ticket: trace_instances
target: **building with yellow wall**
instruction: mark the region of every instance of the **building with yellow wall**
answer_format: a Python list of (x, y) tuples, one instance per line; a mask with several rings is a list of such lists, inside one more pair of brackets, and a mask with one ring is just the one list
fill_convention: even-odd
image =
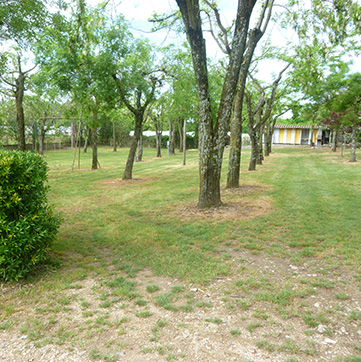
[(320, 127), (308, 125), (292, 125), (276, 124), (274, 128), (273, 136), (272, 140), (273, 144), (305, 145), (315, 145), (320, 146), (329, 142), (329, 131), (324, 130)]

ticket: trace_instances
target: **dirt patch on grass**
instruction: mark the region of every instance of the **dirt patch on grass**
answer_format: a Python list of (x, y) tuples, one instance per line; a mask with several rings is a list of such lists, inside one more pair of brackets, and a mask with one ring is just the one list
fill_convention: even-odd
[(113, 179), (109, 179), (103, 180), (101, 182), (102, 185), (109, 187), (116, 187), (124, 185), (128, 185), (135, 184), (143, 182), (148, 182), (152, 180), (150, 177), (144, 177), (142, 178), (134, 178), (130, 180), (124, 180), (120, 178)]
[(333, 163), (341, 164), (346, 165), (360, 165), (361, 163), (361, 162), (359, 159), (355, 162), (351, 162), (349, 161), (350, 157), (348, 152), (344, 153), (344, 156), (342, 156), (338, 153), (335, 153), (329, 154), (326, 156), (324, 158), (331, 161)]
[[(361, 285), (355, 275), (361, 275), (340, 265), (322, 264), (318, 259), (308, 258), (298, 265), (285, 258), (279, 258), (242, 249), (235, 244), (221, 247), (218, 254), (227, 253), (227, 261), (232, 271), (229, 275), (218, 278), (206, 286), (191, 285), (177, 279), (153, 274), (149, 269), (138, 272), (136, 278), (130, 278), (123, 272), (114, 270), (111, 262), (101, 267), (110, 273), (100, 276), (93, 274), (84, 279), (73, 281), (67, 288), (57, 291), (44, 289), (41, 284), (23, 287), (16, 292), (13, 287), (1, 287), (9, 290), (5, 292), (7, 305), (1, 320), (0, 349), (0, 360), (20, 362), (36, 361), (83, 362), (95, 360), (102, 361), (238, 361), (309, 361), (346, 361), (347, 357), (360, 355), (361, 317)], [(32, 288), (39, 288), (43, 294), (31, 292)]]
[(229, 219), (234, 220), (254, 218), (255, 217), (267, 214), (270, 210), (272, 206), (272, 202), (271, 198), (263, 194), (270, 189), (263, 186), (255, 185), (243, 185), (238, 188), (222, 190), (222, 197), (223, 203), (221, 206), (214, 208), (200, 209), (194, 204), (182, 206), (182, 207), (172, 211), (177, 214), (177, 217), (183, 220), (206, 219), (212, 219), (216, 220)]

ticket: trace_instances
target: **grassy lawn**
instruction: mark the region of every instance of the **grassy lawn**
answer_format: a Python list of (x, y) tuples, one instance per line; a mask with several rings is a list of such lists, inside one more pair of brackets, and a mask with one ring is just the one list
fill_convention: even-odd
[[(41, 345), (48, 343), (70, 343), (75, 334), (81, 334), (93, 344), (95, 334), (112, 329), (126, 333), (126, 319), (113, 320), (103, 312), (120, 305), (125, 309), (130, 305), (137, 309), (132, 316), (138, 320), (152, 320), (153, 307), (172, 313), (191, 313), (198, 310), (208, 311), (216, 301), (200, 298), (196, 291), (206, 289), (222, 304), (222, 313), (238, 316), (244, 325), (227, 325), (229, 338), (241, 338), (245, 333), (257, 335), (256, 347), (268, 353), (283, 353), (291, 361), (317, 359), (324, 352), (311, 337), (323, 325), (322, 337), (336, 338), (336, 329), (351, 324), (354, 332), (361, 329), (361, 312), (353, 307), (351, 293), (361, 293), (361, 235), (360, 226), (361, 204), (361, 163), (353, 164), (328, 150), (314, 150), (303, 148), (278, 148), (256, 172), (247, 172), (249, 150), (243, 151), (241, 187), (235, 190), (222, 189), (224, 206), (218, 210), (197, 211), (198, 183), (198, 151), (188, 151), (186, 166), (182, 166), (182, 155), (155, 157), (155, 149), (145, 149), (143, 162), (135, 163), (132, 181), (121, 181), (128, 150), (122, 149), (115, 153), (109, 148), (99, 148), (100, 171), (89, 171), (91, 153), (82, 154), (82, 170), (71, 171), (73, 154), (71, 150), (48, 152), (45, 156), (50, 168), (49, 179), (51, 187), (50, 199), (64, 220), (52, 251), (52, 261), (40, 276), (35, 276), (20, 286), (10, 285), (1, 303), (0, 329), (25, 332)], [(75, 304), (82, 310), (84, 320), (88, 320), (86, 329), (79, 321), (77, 332), (66, 332), (61, 326), (52, 332), (51, 321), (58, 321), (60, 312), (71, 314)], [(276, 326), (295, 319), (303, 340), (280, 338), (270, 332)], [(165, 346), (143, 344), (141, 353), (156, 353), (168, 360), (184, 357)], [(68, 293), (69, 290), (85, 290), (84, 281), (95, 277), (97, 281), (93, 288), (98, 305), (91, 308), (86, 293)], [(359, 361), (360, 343), (350, 342), (343, 356), (333, 358), (341, 361)], [(157, 344), (169, 322), (157, 320), (151, 330), (150, 342)], [(203, 322), (216, 328), (222, 328), (225, 317), (209, 314)], [(18, 315), (25, 302), (32, 311), (41, 310), (44, 318), (33, 314), (27, 319)], [(107, 360), (107, 353), (100, 348), (89, 352), (91, 359)], [(160, 279), (142, 286), (141, 276), (147, 272)], [(179, 284), (165, 289), (160, 286), (161, 278), (177, 280)], [(314, 297), (329, 300), (320, 311), (312, 301)], [(229, 152), (225, 152), (223, 183), (225, 183)], [(217, 280), (224, 281), (220, 290), (215, 284)], [(50, 332), (43, 335), (44, 328)]]
[[(198, 188), (197, 150), (188, 152), (188, 165), (183, 167), (181, 155), (156, 159), (153, 150), (146, 149), (144, 162), (135, 164), (134, 181), (122, 182), (121, 177), (127, 154), (127, 149), (113, 154), (110, 149), (100, 149), (101, 170), (95, 171), (84, 170), (71, 172), (72, 151), (52, 152), (45, 155), (50, 167), (51, 200), (62, 213), (64, 220), (55, 248), (56, 252), (66, 254), (68, 262), (80, 259), (86, 270), (88, 259), (114, 256), (114, 262), (130, 263), (137, 270), (148, 266), (157, 274), (165, 274), (198, 283), (204, 283), (219, 275), (229, 272), (227, 266), (219, 262), (216, 251), (223, 243), (231, 240), (237, 245), (269, 254), (289, 257), (294, 261), (300, 263), (303, 257), (312, 256), (320, 257), (332, 263), (344, 263), (354, 267), (360, 265), (361, 259), (359, 219), (361, 211), (360, 192), (360, 166), (336, 162), (342, 159), (327, 152), (304, 149), (277, 149), (270, 163), (259, 167), (260, 172), (246, 172), (248, 152), (244, 152), (244, 162), (241, 180), (242, 186), (259, 186), (251, 195), (225, 193), (223, 200), (226, 204), (236, 198), (247, 196), (254, 198), (267, 197), (271, 198), (271, 211), (254, 218), (219, 218), (215, 220), (197, 215), (191, 221), (184, 216), (188, 207), (193, 207), (197, 204)], [(90, 154), (82, 159), (83, 164), (90, 164)]]

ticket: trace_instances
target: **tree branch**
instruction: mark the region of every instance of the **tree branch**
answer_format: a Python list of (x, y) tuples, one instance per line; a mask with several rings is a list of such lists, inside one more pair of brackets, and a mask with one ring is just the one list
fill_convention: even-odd
[(143, 106), (143, 109), (147, 109), (146, 108), (153, 99), (154, 97), (156, 86), (157, 80), (156, 78), (152, 78), (152, 88), (151, 92), (149, 96), (146, 100)]
[(231, 53), (231, 49), (229, 45), (228, 38), (228, 34), (227, 30), (223, 25), (221, 21), (220, 14), (216, 6), (213, 5), (210, 1), (206, 0), (204, 0), (207, 5), (212, 9), (215, 15), (218, 26), (220, 29), (223, 35), (223, 37), (222, 41), (225, 47), (226, 53), (226, 54), (230, 54)]
[(22, 73), (24, 74), (24, 75), (30, 72), (36, 68), (37, 66), (36, 64), (35, 66), (28, 70)]
[(213, 30), (212, 21), (210, 15), (206, 10), (205, 12), (209, 20), (210, 28), (210, 30), (209, 30), (213, 38), (214, 39), (221, 50), (222, 52), (229, 55), (230, 53), (230, 51), (227, 51), (227, 50), (223, 45), (215, 34)]
[(16, 87), (16, 84), (13, 84), (9, 82), (0, 75), (0, 79), (7, 84), (12, 87)]
[(117, 77), (116, 74), (112, 74), (112, 78), (113, 78), (115, 82), (121, 98), (124, 103), (129, 110), (134, 114), (138, 113), (137, 112), (137, 110), (132, 106), (128, 100), (125, 95), (125, 93), (120, 83), (120, 81)]

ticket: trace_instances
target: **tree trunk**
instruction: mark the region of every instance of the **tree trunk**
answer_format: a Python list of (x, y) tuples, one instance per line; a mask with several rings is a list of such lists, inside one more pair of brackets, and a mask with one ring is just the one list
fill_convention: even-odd
[(350, 158), (349, 162), (356, 162), (356, 127), (354, 126), (352, 130), (351, 146), (350, 153)]
[(160, 158), (162, 157), (161, 152), (161, 144), (162, 132), (160, 131), (156, 131), (156, 143), (157, 155), (156, 157)]
[(161, 145), (162, 139), (163, 125), (163, 121), (162, 119), (160, 120), (156, 118), (154, 120), (154, 124), (156, 132), (156, 144), (157, 156), (155, 157), (161, 158)]
[(38, 126), (37, 122), (34, 122), (33, 124), (32, 141), (33, 147), (33, 151), (36, 152), (38, 151)]
[(71, 148), (75, 148), (76, 140), (76, 122), (74, 119), (71, 124)]
[(113, 121), (113, 152), (117, 152), (117, 148), (116, 133), (116, 123), (117, 122)]
[(181, 119), (179, 121), (178, 133), (179, 131), (179, 152), (182, 153), (183, 151), (183, 137), (184, 125), (184, 121), (185, 120)]
[(344, 152), (345, 142), (346, 135), (342, 132), (341, 137), (341, 157), (343, 157), (344, 156)]
[(25, 75), (20, 71), (19, 76), (16, 80), (16, 88), (15, 92), (16, 104), (16, 110), (17, 114), (16, 115), (17, 124), (18, 146), (19, 151), (26, 151), (25, 128), (25, 123), (23, 105), (23, 100), (25, 88)]
[(242, 66), (238, 83), (238, 89), (236, 94), (234, 110), (235, 115), (233, 115), (231, 122), (231, 137), (230, 141), (231, 145), (227, 179), (227, 188), (235, 188), (239, 186), (241, 155), (242, 139), (242, 124), (243, 120), (242, 116), (243, 102), (246, 83), (247, 76), (253, 55), (257, 45), (263, 34), (262, 32), (258, 32), (254, 28), (250, 33), (249, 44)]
[(230, 149), (228, 171), (226, 188), (235, 188), (239, 187), (240, 171), (241, 158), (242, 140), (242, 116), (244, 88), (243, 86), (243, 94), (240, 95), (241, 90), (238, 90), (236, 95), (231, 124), (231, 128)]
[(272, 152), (272, 140), (275, 126), (278, 116), (274, 118), (272, 116), (271, 119), (267, 128), (267, 133), (266, 140), (267, 138), (266, 144), (267, 152), (269, 156)]
[(140, 162), (142, 161), (143, 151), (143, 134), (142, 136), (143, 131), (143, 127), (141, 125), (141, 131), (138, 143), (136, 158), (135, 162)]
[(264, 159), (263, 154), (263, 147), (262, 136), (263, 132), (262, 131), (262, 127), (257, 133), (257, 146), (258, 150), (256, 163), (258, 164), (256, 165), (262, 165)]
[(335, 152), (337, 151), (338, 136), (338, 132), (335, 128), (335, 130), (333, 130), (333, 138), (332, 151)]
[(175, 153), (175, 128), (173, 122), (169, 120), (169, 153), (170, 155), (174, 155)]
[[(217, 207), (222, 204), (221, 200), (220, 189), (220, 169), (219, 165), (216, 161), (217, 157), (217, 151), (218, 150), (214, 149), (210, 152), (213, 157), (201, 157), (200, 166), (200, 189), (199, 196), (198, 207), (202, 208)], [(201, 146), (200, 149), (200, 155), (207, 155), (208, 152)]]
[(259, 155), (258, 145), (257, 140), (257, 136), (256, 132), (252, 131), (249, 132), (251, 143), (251, 148), (252, 146), (251, 152), (251, 156), (248, 170), (251, 171), (255, 171), (256, 169), (257, 159)]
[(134, 137), (131, 145), (126, 164), (125, 170), (123, 174), (123, 180), (132, 179), (132, 172), (138, 143), (141, 135), (142, 126), (144, 111), (143, 112), (139, 112), (135, 114), (135, 122)]
[(199, 1), (176, 0), (182, 15), (183, 20), (191, 49), (193, 65), (197, 87), (199, 110), (199, 168), (200, 182), (198, 207), (203, 208), (221, 206), (220, 187), (220, 179), (224, 148), (238, 81), (247, 38), (249, 21), (256, 0), (239, 1), (232, 46), (230, 53), (229, 62), (225, 78), (216, 121), (214, 125), (210, 98), (205, 41), (203, 37), (202, 24), (200, 13)]
[(41, 120), (40, 134), (39, 145), (39, 151), (40, 155), (43, 155), (44, 153), (44, 149), (45, 133), (46, 133), (45, 126), (46, 120), (47, 119), (43, 118)]
[(88, 144), (89, 140), (89, 137), (90, 129), (87, 127), (86, 126), (85, 133), (84, 149), (84, 153), (87, 153)]
[(273, 130), (272, 123), (274, 122), (270, 122), (267, 126), (265, 134), (265, 157), (269, 156), (272, 150), (272, 140)]
[(95, 127), (90, 129), (90, 133), (92, 152), (92, 170), (96, 170), (98, 169), (98, 165), (97, 148), (97, 128)]

